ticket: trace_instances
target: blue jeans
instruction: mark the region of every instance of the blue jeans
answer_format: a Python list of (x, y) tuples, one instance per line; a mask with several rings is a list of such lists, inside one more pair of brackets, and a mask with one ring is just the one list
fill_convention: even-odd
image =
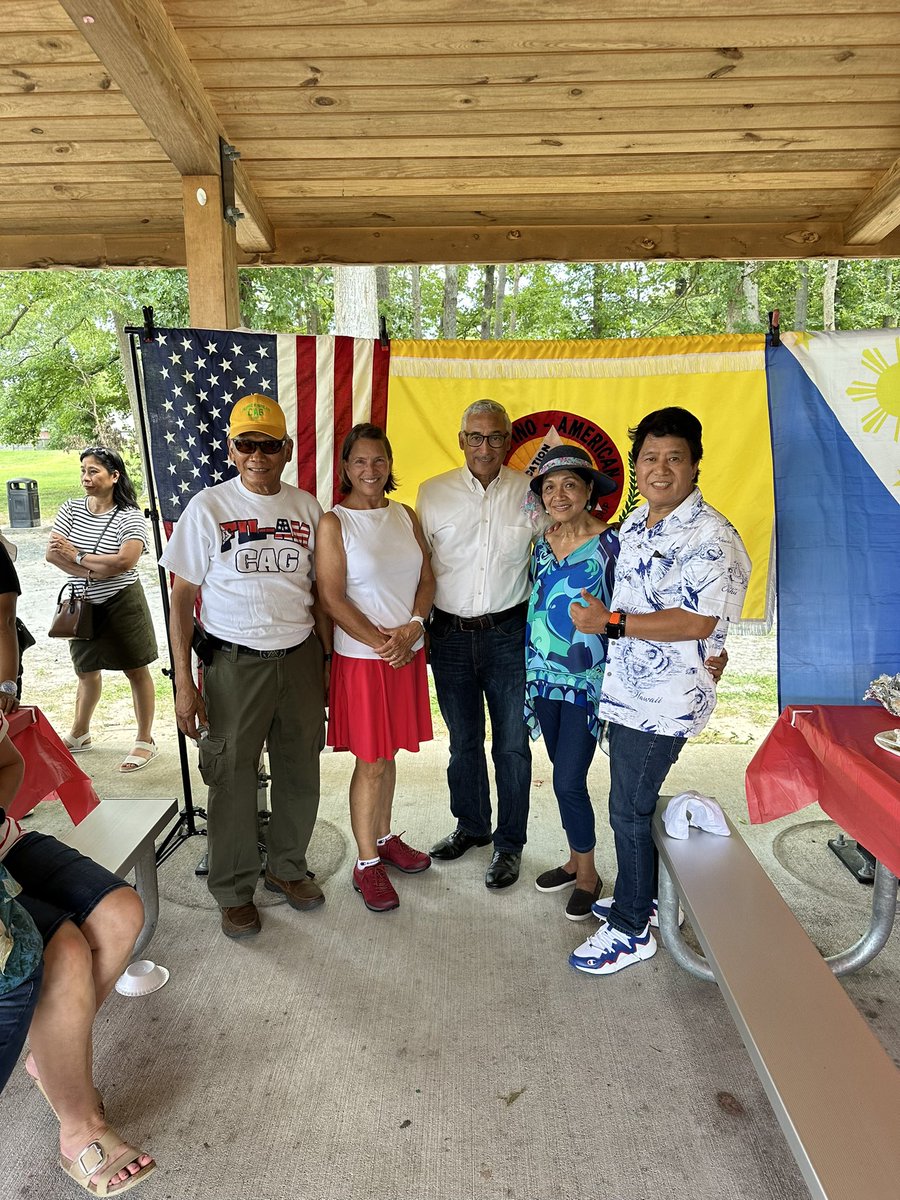
[(587, 784), (587, 776), (597, 745), (597, 740), (588, 730), (588, 711), (569, 702), (538, 697), (534, 701), (534, 708), (553, 768), (553, 785), (564, 830), (571, 850), (580, 853), (587, 853), (595, 848), (595, 819)]
[(39, 996), (44, 963), (40, 961), (30, 977), (10, 991), (0, 995), (0, 1091), (5, 1086), (15, 1066), (24, 1043)]
[(485, 750), (485, 700), (490, 715), (492, 734), (491, 753), (494, 766), (498, 813), (493, 839), (496, 851), (519, 853), (525, 843), (531, 778), (531, 755), (524, 715), (525, 673), (525, 625), (522, 614), (489, 628), (470, 631), (455, 628), (436, 618), (430, 625), (431, 662), (439, 706), (450, 734), (450, 759), (447, 773), (451, 810), (460, 829), (474, 837), (489, 836), (492, 826), (491, 802)]
[(652, 840), (651, 825), (663, 783), (685, 744), (686, 739), (641, 731), (610, 722), (609, 741), (611, 787), (609, 799), (610, 822), (614, 835), (618, 873), (614, 891), (614, 900), (608, 919), (610, 925), (626, 933), (641, 933), (647, 924), (656, 890), (656, 851)]

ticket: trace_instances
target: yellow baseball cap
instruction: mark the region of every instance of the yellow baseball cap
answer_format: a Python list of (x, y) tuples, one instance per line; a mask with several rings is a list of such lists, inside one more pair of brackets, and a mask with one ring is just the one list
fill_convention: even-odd
[(286, 437), (287, 431), (285, 415), (275, 401), (264, 395), (255, 393), (244, 397), (235, 404), (230, 414), (229, 436), (233, 438), (249, 432), (262, 433), (281, 440)]

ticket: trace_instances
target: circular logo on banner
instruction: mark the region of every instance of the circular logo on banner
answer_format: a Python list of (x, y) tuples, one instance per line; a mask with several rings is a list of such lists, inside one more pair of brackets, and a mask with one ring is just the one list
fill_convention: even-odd
[(609, 435), (590, 421), (571, 413), (559, 410), (553, 410), (530, 414), (513, 421), (510, 451), (506, 460), (506, 465), (529, 474), (529, 469), (538, 466), (548, 451), (559, 444), (577, 445), (587, 451), (597, 469), (610, 477), (616, 484), (616, 490), (600, 499), (594, 511), (601, 519), (610, 520), (618, 511), (625, 486), (626, 472), (621, 455)]

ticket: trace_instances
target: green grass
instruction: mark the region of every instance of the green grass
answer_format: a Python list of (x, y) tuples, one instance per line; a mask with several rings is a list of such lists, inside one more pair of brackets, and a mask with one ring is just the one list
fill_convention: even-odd
[[(0, 524), (8, 525), (8, 502), (6, 498), (6, 482), (11, 479), (28, 478), (37, 479), (41, 521), (42, 525), (51, 525), (59, 507), (64, 500), (84, 495), (80, 482), (80, 460), (78, 451), (39, 449), (35, 450), (0, 450), (0, 483), (3, 489), (3, 508), (0, 512)], [(138, 494), (138, 501), (143, 507), (148, 502), (145, 494)], [(134, 472), (129, 468), (132, 479), (135, 480)]]
[(6, 482), (11, 479), (30, 478), (37, 480), (41, 519), (43, 525), (51, 523), (61, 503), (65, 500), (81, 494), (79, 457), (76, 451), (48, 450), (0, 450), (0, 478), (2, 482), (4, 511), (0, 523), (6, 525), (8, 521), (8, 510), (6, 496)]

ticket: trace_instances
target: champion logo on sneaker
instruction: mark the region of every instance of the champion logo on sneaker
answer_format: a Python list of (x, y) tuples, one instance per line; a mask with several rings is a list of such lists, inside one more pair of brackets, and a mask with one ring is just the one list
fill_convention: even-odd
[(581, 972), (600, 975), (615, 973), (629, 966), (653, 957), (657, 949), (657, 944), (648, 924), (639, 935), (628, 934), (605, 923), (595, 933), (573, 951), (569, 958), (569, 964)]
[[(614, 898), (610, 896), (599, 899), (592, 904), (591, 911), (594, 916), (602, 920), (607, 920)], [(649, 923), (652, 928), (659, 928), (658, 909), (658, 899), (653, 899), (649, 919)], [(683, 910), (679, 904), (678, 917), (678, 925), (683, 926), (685, 918)]]

